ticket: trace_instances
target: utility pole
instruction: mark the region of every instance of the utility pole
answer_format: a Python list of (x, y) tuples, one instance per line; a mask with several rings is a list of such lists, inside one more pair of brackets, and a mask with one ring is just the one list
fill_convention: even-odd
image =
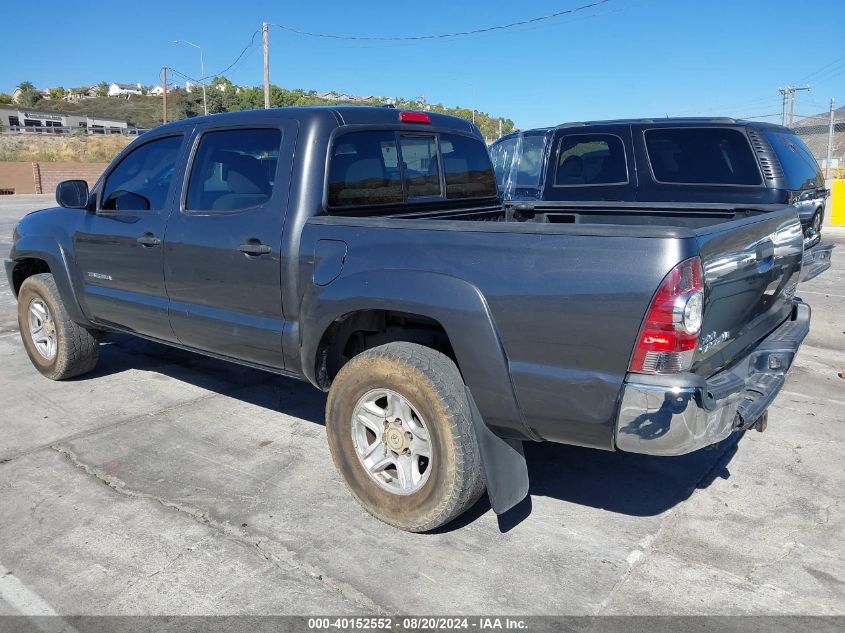
[[(786, 126), (791, 126), (794, 122), (795, 96), (795, 92), (804, 90), (808, 91), (811, 89), (809, 85), (802, 87), (789, 86), (777, 89), (783, 96), (782, 119), (782, 124)], [(787, 112), (787, 101), (788, 103), (788, 115)]]
[(500, 138), (502, 137), (503, 129), (502, 119), (500, 118), (499, 117), (498, 124), (498, 137)]
[(264, 86), (264, 109), (270, 109), (270, 91), (269, 68), (269, 25), (267, 22), (263, 22), (262, 28), (263, 36), (263, 52)]
[(167, 123), (167, 66), (163, 66), (162, 70), (163, 72), (163, 123)]
[(831, 98), (830, 105), (829, 133), (828, 142), (828, 146), (825, 178), (830, 179), (833, 151), (833, 146), (835, 122), (835, 99)]
[(787, 117), (787, 106), (788, 96), (790, 88), (788, 87), (784, 88), (782, 87), (778, 89), (782, 96), (782, 115), (781, 124), (786, 127)]

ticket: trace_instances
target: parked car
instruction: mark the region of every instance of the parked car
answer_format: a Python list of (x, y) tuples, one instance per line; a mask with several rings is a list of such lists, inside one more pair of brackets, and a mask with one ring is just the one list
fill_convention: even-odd
[[(463, 120), (437, 114), (362, 107), (276, 109), (215, 115), (165, 124), (138, 137), (113, 162), (90, 192), (84, 181), (63, 181), (56, 190), (59, 207), (30, 213), (17, 224), (5, 268), (17, 301), (21, 338), (35, 369), (54, 381), (82, 375), (96, 366), (104, 332), (123, 332), (304, 381), (328, 392), (325, 421), (330, 453), (351, 494), (375, 517), (405, 530), (426, 531), (448, 522), (474, 504), (486, 488), (495, 512), (505, 512), (527, 495), (528, 477), (522, 442), (542, 440), (655, 455), (680, 455), (719, 442), (735, 432), (765, 426), (766, 412), (810, 327), (810, 307), (795, 296), (802, 263), (802, 230), (793, 206), (772, 209), (756, 200), (734, 204), (640, 203), (600, 207), (587, 203), (524, 209), (502, 206), (488, 152), (478, 128)], [(593, 152), (607, 139), (590, 140)]]
[(801, 211), (801, 219), (805, 234), (820, 235), (824, 206), (825, 182), (816, 160), (801, 138), (791, 129), (774, 124), (724, 118), (690, 119), (667, 118), (573, 123), (518, 132), (499, 139), (490, 147), (498, 182), (506, 200), (664, 202), (695, 202), (741, 204), (795, 204)]
[(824, 216), (827, 198), (830, 194), (829, 190), (825, 189), (811, 189), (801, 193), (794, 204), (797, 207), (799, 216), (805, 231), (805, 235), (810, 238), (820, 237)]

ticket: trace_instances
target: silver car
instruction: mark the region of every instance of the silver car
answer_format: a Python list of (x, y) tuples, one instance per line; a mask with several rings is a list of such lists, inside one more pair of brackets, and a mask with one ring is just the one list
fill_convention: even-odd
[(825, 189), (811, 189), (801, 193), (797, 198), (794, 203), (798, 211), (799, 217), (806, 237), (810, 239), (814, 238), (820, 235), (822, 225), (823, 221), (827, 197), (830, 193)]

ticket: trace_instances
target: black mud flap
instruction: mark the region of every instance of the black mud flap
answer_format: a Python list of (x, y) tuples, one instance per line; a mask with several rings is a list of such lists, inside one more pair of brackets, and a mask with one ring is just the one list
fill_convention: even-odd
[(818, 242), (816, 245), (805, 250), (803, 259), (801, 276), (800, 281), (803, 282), (814, 278), (829, 269), (831, 265), (831, 258), (834, 245), (830, 243), (823, 244)]
[(468, 387), (466, 391), (473, 419), (473, 424), (479, 448), (484, 478), (491, 507), (497, 515), (503, 514), (521, 502), (527, 496), (529, 488), (529, 479), (522, 441), (505, 439), (494, 434), (485, 424)]

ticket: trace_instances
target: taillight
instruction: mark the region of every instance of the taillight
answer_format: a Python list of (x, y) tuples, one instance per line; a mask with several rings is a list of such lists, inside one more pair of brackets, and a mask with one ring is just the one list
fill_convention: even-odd
[(417, 112), (404, 111), (400, 113), (400, 121), (408, 123), (425, 123), (430, 124), (431, 120), (429, 115), (424, 113)]
[(703, 275), (700, 259), (695, 257), (681, 262), (665, 277), (654, 297), (641, 327), (629, 368), (630, 372), (656, 374), (686, 371), (691, 367), (702, 324), (704, 303)]

